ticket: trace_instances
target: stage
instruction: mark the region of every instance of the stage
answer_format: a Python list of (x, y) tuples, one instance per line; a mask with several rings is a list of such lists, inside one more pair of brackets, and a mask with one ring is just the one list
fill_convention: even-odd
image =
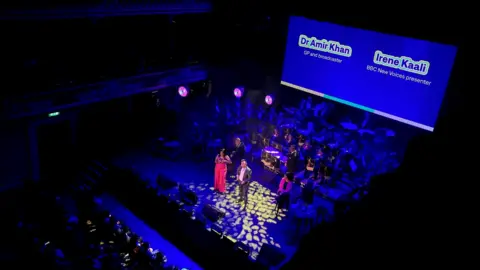
[[(193, 207), (198, 218), (200, 218), (202, 208), (207, 204), (211, 204), (224, 211), (227, 216), (219, 223), (226, 235), (233, 241), (241, 241), (249, 246), (252, 251), (252, 259), (256, 258), (263, 244), (269, 244), (280, 248), (287, 256), (286, 262), (295, 253), (299, 239), (309, 230), (304, 229), (298, 230), (288, 217), (288, 213), (281, 212), (276, 217), (275, 210), (276, 187), (274, 184), (276, 175), (263, 169), (259, 162), (254, 161), (249, 163), (253, 173), (252, 181), (249, 191), (249, 204), (244, 208), (236, 202), (237, 186), (233, 180), (227, 180), (227, 191), (225, 195), (213, 193), (214, 165), (214, 157), (207, 161), (176, 160), (172, 161), (152, 156), (147, 149), (138, 149), (119, 156), (111, 161), (113, 165), (122, 168), (130, 168), (140, 175), (145, 181), (149, 181), (152, 186), (157, 186), (156, 180), (158, 175), (170, 180), (183, 184), (197, 194), (199, 203)], [(333, 201), (316, 196), (314, 205), (328, 210), (328, 216), (333, 215)], [(177, 194), (179, 189), (175, 188), (170, 190), (162, 191), (171, 197)], [(292, 192), (294, 197), (300, 195), (301, 189), (298, 185)]]
[[(217, 223), (226, 237), (233, 241), (239, 241), (251, 247), (251, 259), (256, 259), (263, 245), (268, 244), (279, 248), (287, 257), (285, 263), (295, 253), (300, 239), (318, 223), (331, 221), (336, 216), (348, 210), (348, 206), (360, 200), (365, 194), (371, 176), (394, 170), (401, 159), (403, 148), (402, 140), (407, 138), (408, 130), (403, 132), (401, 127), (369, 114), (360, 114), (351, 108), (338, 106), (326, 101), (309, 97), (302, 98), (298, 109), (285, 106), (273, 107), (263, 105), (253, 106), (250, 99), (235, 99), (231, 97), (220, 102), (213, 100), (206, 105), (203, 99), (190, 97), (186, 99), (179, 99), (175, 106), (168, 104), (163, 105), (168, 113), (159, 109), (150, 123), (164, 123), (164, 119), (176, 119), (168, 125), (161, 125), (149, 136), (149, 141), (139, 142), (134, 150), (127, 150), (109, 160), (104, 160), (118, 168), (131, 170), (150, 185), (159, 189), (161, 194), (166, 195), (173, 201), (181, 201), (177, 183), (194, 192), (198, 198), (196, 206), (180, 205), (190, 213), (194, 212), (197, 219), (204, 219), (202, 212), (205, 205), (212, 205), (224, 212), (226, 216)], [(252, 181), (249, 190), (249, 202), (245, 207), (237, 202), (238, 198), (237, 184), (231, 179), (227, 179), (227, 191), (224, 195), (213, 192), (215, 157), (221, 148), (233, 149), (235, 138), (241, 138), (245, 148), (244, 156), (253, 172)], [(297, 157), (296, 182), (291, 192), (292, 204), (289, 211), (282, 211), (277, 215), (275, 211), (278, 185), (283, 174), (264, 168), (262, 151), (273, 144), (265, 143), (263, 138), (271, 139), (275, 130), (282, 134), (278, 138), (284, 149), (293, 144), (302, 157)], [(305, 157), (317, 158), (319, 148), (324, 150), (322, 160), (329, 173), (323, 170), (325, 181), (316, 178), (314, 204), (308, 204), (308, 215), (299, 214), (297, 200), (301, 196)], [(330, 116), (313, 117), (317, 112), (302, 105), (311, 102), (310, 107), (323, 112)], [(158, 178), (175, 183), (168, 189), (157, 183)], [(292, 135), (295, 143), (287, 142), (288, 135)], [(286, 171), (285, 163), (276, 169)], [(307, 141), (311, 148), (302, 147)]]

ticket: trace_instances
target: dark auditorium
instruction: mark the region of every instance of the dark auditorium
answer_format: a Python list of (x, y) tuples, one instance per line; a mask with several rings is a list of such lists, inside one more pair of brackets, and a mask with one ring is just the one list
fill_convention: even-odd
[(473, 215), (459, 213), (474, 203), (456, 203), (475, 196), (466, 196), (473, 174), (468, 164), (476, 141), (465, 139), (474, 120), (468, 119), (466, 102), (471, 93), (464, 90), (463, 77), (464, 35), (466, 23), (445, 14), (463, 14), (454, 2), (435, 11), (401, 2), (423, 16), (401, 21), (407, 10), (380, 12), (383, 7), (362, 2), (349, 12), (333, 3), (303, 1), (243, 0), (8, 0), (0, 3), (0, 28), (2, 32), (2, 75), (4, 86), (0, 94), (0, 204), (3, 241), (0, 245), (1, 269), (104, 270), (212, 270), (219, 269), (302, 270), (349, 267), (391, 268), (398, 267), (446, 267), (465, 263), (462, 239), (471, 239), (461, 219)]

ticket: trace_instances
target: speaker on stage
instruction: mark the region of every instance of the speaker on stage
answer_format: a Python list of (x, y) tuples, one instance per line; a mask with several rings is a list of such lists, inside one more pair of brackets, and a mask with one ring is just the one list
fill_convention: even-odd
[(221, 219), (221, 218), (225, 217), (225, 212), (222, 211), (216, 207), (209, 204), (206, 204), (202, 210), (202, 213), (205, 218), (214, 223)]
[(286, 257), (286, 255), (281, 252), (280, 248), (278, 248), (272, 245), (267, 244), (263, 244), (259, 254), (257, 258), (257, 262), (265, 266), (270, 267), (278, 266)]

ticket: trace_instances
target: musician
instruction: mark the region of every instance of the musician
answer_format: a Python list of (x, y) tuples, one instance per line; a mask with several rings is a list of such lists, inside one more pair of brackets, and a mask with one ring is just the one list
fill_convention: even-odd
[(290, 193), (293, 187), (294, 175), (295, 174), (291, 172), (287, 172), (283, 178), (281, 180), (277, 194), (279, 195), (277, 198), (277, 210), (282, 209), (288, 209), (290, 204)]
[(306, 140), (305, 136), (301, 134), (298, 136), (298, 145), (299, 147), (303, 147), (304, 143), (305, 145)]
[(301, 147), (303, 150), (311, 150), (312, 148), (312, 146), (309, 140), (306, 140), (304, 136), (303, 139), (304, 137), (303, 144)]
[(314, 172), (316, 166), (315, 165), (315, 160), (308, 156), (305, 160), (305, 166), (304, 175), (304, 179), (308, 179), (313, 172)]
[(313, 158), (315, 163), (313, 174), (313, 179), (316, 180), (319, 178), (319, 169), (324, 162), (326, 158), (326, 154), (324, 152), (323, 148), (318, 148), (317, 150), (316, 148), (316, 153)]
[(313, 103), (311, 95), (310, 97), (309, 95), (305, 104), (305, 109), (308, 110), (312, 109), (313, 106), (312, 105)]
[(237, 137), (235, 140), (235, 147), (230, 156), (230, 157), (232, 161), (233, 167), (229, 170), (231, 175), (230, 178), (235, 178), (234, 172), (231, 170), (234, 170), (235, 167), (240, 165), (241, 160), (244, 159), (245, 153), (245, 145), (241, 140), (241, 139)]
[(241, 140), (241, 139), (237, 137), (235, 140), (235, 148), (231, 155), (234, 160), (236, 160), (240, 161), (244, 158), (245, 154), (245, 145)]
[(273, 131), (273, 133), (271, 139), (271, 140), (275, 142), (279, 142), (280, 134), (279, 130), (276, 127)]
[(287, 172), (296, 172), (296, 168), (298, 160), (299, 155), (296, 149), (295, 145), (290, 145), (288, 154), (287, 155), (287, 163), (286, 161)]
[(252, 170), (247, 166), (247, 162), (244, 158), (242, 161), (241, 159), (241, 165), (238, 167), (237, 172), (237, 178), (236, 178), (239, 184), (239, 195), (240, 193), (239, 203), (241, 202), (245, 202), (245, 206), (248, 202), (248, 190), (251, 179), (252, 174)]
[(315, 156), (315, 152), (312, 146), (308, 140), (306, 140), (302, 147), (300, 149), (301, 152), (304, 157), (306, 157), (311, 156), (309, 157)]
[(314, 198), (315, 188), (315, 184), (313, 180), (312, 179), (308, 179), (303, 189), (302, 188), (301, 198), (304, 203), (308, 205), (309, 205), (313, 204)]
[(287, 172), (281, 180), (280, 185), (279, 183), (279, 188), (277, 192), (278, 195), (283, 195), (281, 194), (289, 193), (293, 187), (294, 173), (290, 172)]
[(286, 135), (285, 138), (285, 142), (286, 146), (289, 146), (295, 144), (294, 137), (293, 139), (292, 133), (291, 135), (290, 133)]
[(316, 156), (318, 160), (322, 161), (326, 159), (326, 156), (324, 152), (320, 147), (317, 151), (317, 155)]
[(361, 124), (360, 123), (360, 127), (363, 129), (366, 128), (369, 123), (370, 119), (370, 113), (366, 111), (364, 113), (364, 118)]
[(331, 172), (332, 172), (331, 165), (328, 161), (323, 161), (325, 162), (321, 162), (319, 166), (318, 173), (319, 179), (321, 184), (326, 184), (330, 180)]
[(320, 111), (318, 116), (321, 125), (328, 127), (332, 125), (330, 123), (336, 122), (335, 119), (335, 113), (334, 115), (335, 108), (335, 104), (334, 106), (333, 102), (328, 102), (324, 101), (320, 107), (321, 107), (321, 111)]
[(309, 96), (307, 99), (302, 99), (300, 105), (300, 107), (299, 105), (301, 111), (304, 111), (312, 109), (312, 97)]

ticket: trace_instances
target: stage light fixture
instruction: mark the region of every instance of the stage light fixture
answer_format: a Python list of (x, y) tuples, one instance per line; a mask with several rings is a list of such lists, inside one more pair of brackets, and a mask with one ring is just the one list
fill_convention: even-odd
[(274, 98), (274, 97), (270, 95), (266, 95), (265, 97), (265, 101), (266, 105), (271, 106), (273, 104)]
[(187, 97), (189, 93), (189, 92), (188, 88), (184, 86), (180, 86), (178, 89), (178, 92), (181, 97)]
[(233, 92), (235, 97), (237, 98), (241, 98), (243, 96), (244, 92), (244, 88), (242, 87), (236, 87)]

